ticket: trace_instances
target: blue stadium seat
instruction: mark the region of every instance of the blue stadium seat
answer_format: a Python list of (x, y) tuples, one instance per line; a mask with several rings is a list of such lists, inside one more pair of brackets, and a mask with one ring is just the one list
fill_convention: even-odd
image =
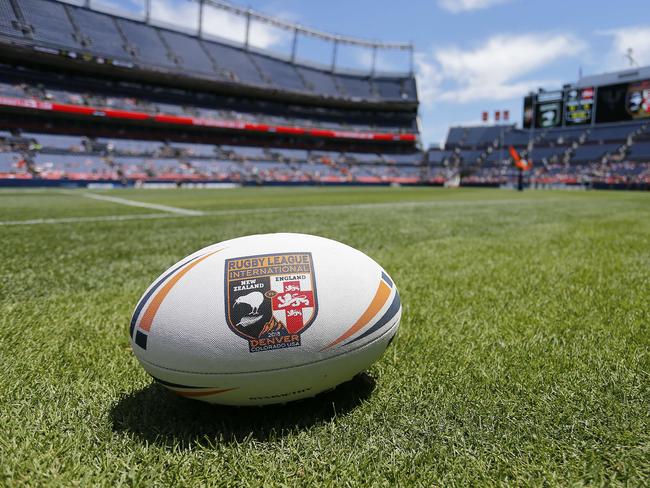
[(607, 153), (614, 153), (620, 146), (620, 144), (598, 144), (596, 145), (584, 145), (577, 148), (572, 157), (572, 161), (593, 162), (597, 162)]
[(628, 159), (635, 161), (639, 161), (650, 162), (650, 142), (637, 142), (632, 145), (628, 154)]
[(545, 132), (543, 138), (539, 141), (546, 141), (551, 143), (562, 144), (567, 144), (574, 141), (577, 141), (580, 137), (585, 131), (585, 128), (553, 128), (555, 129), (550, 129)]
[(323, 158), (329, 159), (333, 161), (338, 161), (341, 156), (340, 152), (329, 151), (315, 150), (310, 151), (310, 156), (319, 160)]
[(175, 142), (171, 143), (172, 147), (180, 149), (186, 151), (189, 157), (215, 157), (215, 146), (208, 144), (186, 143), (180, 143)]
[(183, 107), (178, 104), (175, 104), (158, 102), (156, 105), (159, 113), (171, 115), (177, 115), (179, 116), (186, 115)]
[(79, 154), (67, 154), (63, 155), (47, 154), (39, 154), (35, 159), (36, 166), (45, 170), (84, 173), (96, 173), (109, 169), (105, 162), (98, 157)]
[(427, 156), (428, 162), (435, 164), (440, 164), (451, 155), (451, 151), (446, 151), (438, 149), (430, 149)]
[(513, 130), (504, 134), (504, 145), (507, 146), (513, 145), (514, 146), (523, 146), (527, 145), (530, 140), (534, 137), (529, 130)]
[(331, 74), (320, 70), (304, 67), (297, 67), (298, 70), (307, 84), (307, 88), (316, 93), (327, 96), (339, 97), (341, 95), (335, 83), (334, 78)]
[(504, 161), (510, 158), (509, 152), (507, 146), (502, 148), (498, 148), (494, 150), (489, 154), (487, 156), (485, 160), (485, 164), (488, 165), (500, 164)]
[(403, 86), (403, 91), (406, 96), (406, 100), (411, 101), (417, 101), (418, 97), (417, 96), (417, 91), (416, 82), (414, 77), (410, 77), (403, 80), (402, 84)]
[(3, 96), (7, 96), (20, 97), (25, 96), (24, 90), (21, 86), (4, 83), (0, 83), (0, 92)]
[(506, 126), (488, 126), (486, 127), (467, 127), (466, 130), (467, 130), (465, 139), (463, 142), (465, 146), (478, 146), (490, 144), (497, 138), (506, 133), (510, 128)]
[(85, 9), (71, 6), (68, 6), (68, 10), (78, 29), (86, 38), (90, 40), (90, 48), (95, 52), (102, 55), (124, 59), (131, 59), (131, 55), (124, 49), (125, 45), (124, 41), (116, 25), (113, 17)]
[(44, 150), (52, 149), (64, 151), (78, 152), (83, 151), (82, 136), (72, 136), (48, 134), (23, 132), (22, 137), (35, 139), (40, 144)]
[(628, 135), (638, 128), (639, 124), (624, 124), (626, 125), (602, 127), (596, 127), (592, 129), (588, 137), (588, 141), (605, 141), (622, 140), (626, 139)]
[(201, 41), (219, 68), (227, 71), (235, 76), (235, 81), (257, 85), (267, 85), (266, 81), (262, 79), (261, 75), (245, 51), (223, 44), (205, 40)]
[(384, 159), (388, 162), (394, 163), (400, 165), (412, 165), (419, 164), (422, 160), (422, 153), (412, 153), (410, 154), (389, 154), (384, 156)]
[(561, 147), (534, 147), (528, 156), (534, 161), (538, 161), (544, 159), (549, 159), (555, 156), (561, 156), (567, 148)]
[(377, 89), (381, 97), (385, 99), (403, 100), (403, 96), (402, 83), (400, 79), (378, 79), (373, 79), (373, 83)]
[(463, 165), (472, 165), (476, 163), (478, 158), (481, 154), (482, 151), (476, 150), (462, 150), (460, 153), (460, 157)]
[(459, 144), (463, 139), (465, 135), (466, 129), (462, 127), (450, 127), (446, 141), (446, 146), (454, 146)]
[(13, 8), (9, 0), (0, 0), (0, 32), (7, 33), (11, 35), (21, 35), (20, 31), (19, 31), (14, 27), (18, 20), (16, 16)]
[(355, 77), (344, 75), (335, 75), (339, 85), (347, 95), (353, 98), (364, 99), (369, 99), (376, 98), (370, 89), (372, 88), (369, 79)]
[(291, 161), (298, 162), (298, 161), (302, 162), (307, 161), (308, 157), (308, 151), (303, 149), (274, 148), (273, 147), (270, 151), (275, 154), (277, 154), (283, 158)]
[(215, 72), (212, 61), (203, 50), (202, 46), (196, 37), (191, 36), (166, 30), (160, 29), (159, 32), (169, 48), (177, 58), (179, 65), (185, 69), (199, 73), (215, 76)]
[(121, 19), (116, 19), (117, 24), (127, 40), (131, 47), (135, 48), (135, 58), (144, 65), (158, 66), (168, 68), (177, 68), (174, 60), (170, 57), (155, 28), (142, 23)]
[(79, 49), (80, 45), (75, 40), (75, 30), (69, 19), (63, 4), (58, 2), (46, 0), (21, 0), (20, 5), (21, 10), (26, 21), (32, 26), (33, 30), (32, 35), (35, 40), (49, 43), (53, 43), (60, 46), (70, 48), (74, 50)]
[(13, 172), (17, 171), (16, 164), (21, 157), (18, 153), (8, 152), (0, 152), (0, 172), (4, 172), (6, 173)]
[(268, 159), (267, 155), (263, 148), (259, 147), (247, 146), (234, 146), (224, 145), (220, 147), (222, 150), (231, 152), (242, 157), (249, 159)]
[(375, 163), (382, 162), (382, 159), (380, 155), (376, 153), (366, 153), (346, 152), (344, 156), (346, 160), (352, 159), (353, 161), (362, 162)]
[(122, 154), (141, 155), (154, 154), (161, 148), (161, 142), (156, 141), (129, 139), (111, 139), (99, 138), (97, 141), (98, 143), (110, 145), (116, 153)]
[(302, 79), (292, 64), (278, 59), (253, 53), (249, 53), (250, 57), (265, 76), (272, 81), (275, 86), (283, 88), (287, 88), (302, 91), (307, 89)]

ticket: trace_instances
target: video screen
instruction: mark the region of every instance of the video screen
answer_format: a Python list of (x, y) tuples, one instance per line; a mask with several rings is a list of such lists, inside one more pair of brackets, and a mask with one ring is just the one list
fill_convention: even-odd
[(523, 128), (531, 128), (533, 123), (534, 116), (533, 101), (533, 96), (529, 95), (524, 98), (523, 119)]
[(550, 128), (562, 125), (563, 91), (554, 91), (552, 92), (541, 92), (537, 94), (537, 98), (535, 122), (535, 126), (539, 128)]
[(565, 125), (570, 126), (591, 124), (595, 95), (595, 91), (594, 87), (580, 88), (569, 87), (565, 92), (564, 111)]
[(629, 84), (626, 96), (626, 109), (629, 115), (634, 119), (650, 118), (650, 80), (645, 80), (645, 81)]
[(650, 80), (644, 80), (639, 82), (611, 85), (599, 87), (597, 97), (596, 122), (599, 123), (623, 121), (650, 118)]

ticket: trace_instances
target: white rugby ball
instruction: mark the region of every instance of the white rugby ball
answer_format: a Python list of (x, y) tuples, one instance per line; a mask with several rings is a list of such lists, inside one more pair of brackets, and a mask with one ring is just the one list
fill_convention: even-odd
[(136, 356), (146, 371), (163, 385), (180, 395), (213, 403), (233, 405), (257, 405), (286, 402), (316, 395), (352, 378), (379, 358), (398, 329), (401, 315), (400, 299), (394, 282), (378, 264), (363, 253), (339, 242), (311, 235), (281, 233), (242, 237), (209, 246), (185, 258), (167, 270), (148, 288), (136, 307), (130, 326), (131, 343)]

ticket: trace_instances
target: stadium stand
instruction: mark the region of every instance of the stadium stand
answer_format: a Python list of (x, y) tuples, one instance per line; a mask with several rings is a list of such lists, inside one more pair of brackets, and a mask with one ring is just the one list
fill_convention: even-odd
[[(212, 181), (355, 183), (417, 183), (419, 179), (421, 153), (416, 153), (386, 156), (375, 153), (355, 153), (279, 148), (266, 148), (250, 146), (217, 145), (143, 140), (87, 137), (22, 132), (18, 135), (5, 133), (0, 136), (1, 178), (27, 178), (31, 175), (46, 179), (85, 180), (118, 180), (122, 178), (134, 180)], [(24, 158), (29, 164), (17, 164)]]
[(245, 184), (421, 184), (442, 185), (458, 178), (461, 184), (498, 186), (511, 183), (517, 176), (507, 149), (511, 146), (535, 164), (528, 181), (535, 186), (647, 187), (649, 182), (650, 142), (649, 122), (641, 120), (567, 127), (519, 129), (513, 125), (486, 125), (475, 127), (451, 127), (443, 148), (419, 151), (418, 98), (414, 74), (358, 73), (304, 63), (219, 39), (53, 0), (0, 0), (0, 180), (6, 185), (19, 180), (26, 184), (108, 182), (127, 185), (144, 182), (233, 182)]
[[(20, 2), (20, 10), (29, 28), (23, 32), (26, 35), (31, 35), (35, 41), (39, 41), (48, 44), (64, 46), (68, 45), (76, 39), (82, 40), (80, 33), (77, 32), (71, 22), (66, 10), (66, 6), (62, 4), (45, 0), (25, 0)], [(16, 5), (11, 2), (7, 1), (7, 9), (2, 12), (4, 18), (5, 12), (9, 12), (15, 16), (14, 9)], [(15, 29), (6, 33), (16, 34)], [(16, 21), (14, 19), (11, 24), (16, 25)]]
[(341, 93), (337, 86), (333, 75), (319, 70), (298, 66), (297, 69), (303, 79), (307, 87), (312, 91), (327, 97), (337, 97)]
[(137, 181), (192, 181), (354, 183), (417, 183), (423, 156), (418, 149), (417, 91), (413, 74), (359, 74), (295, 62), (206, 35), (198, 35), (55, 0), (0, 0), (0, 144), (1, 150), (0, 179), (17, 180), (78, 182), (103, 180), (130, 185)]
[[(18, 2), (3, 1), (0, 7), (0, 25), (6, 26), (1, 32), (7, 36), (5, 47), (16, 49), (29, 45), (64, 49), (68, 53), (99, 57), (116, 66), (127, 66), (145, 71), (167, 71), (179, 76), (179, 69), (186, 75), (192, 74), (215, 81), (231, 82), (322, 98), (323, 95), (354, 101), (362, 101), (410, 103), (412, 108), (417, 106), (417, 95), (413, 76), (385, 77), (353, 76), (300, 65), (289, 61), (248, 50), (204, 37), (200, 38), (169, 29), (94, 11), (87, 8), (51, 0), (22, 0)], [(17, 11), (25, 19), (26, 27), (22, 30), (15, 28), (19, 25)]]
[(123, 19), (117, 19), (116, 22), (126, 41), (128, 48), (135, 59), (145, 59), (154, 65), (171, 68), (177, 68), (174, 59), (163, 44), (157, 30), (145, 24), (135, 22)]
[(204, 42), (205, 49), (224, 71), (223, 73), (234, 81), (250, 84), (259, 85), (265, 83), (259, 71), (253, 63), (248, 53), (244, 52), (240, 49), (221, 44), (209, 42)]
[(529, 185), (543, 187), (562, 185), (591, 186), (597, 188), (631, 188), (648, 189), (650, 185), (650, 122), (631, 121), (586, 128), (563, 128), (523, 130), (506, 125), (450, 128), (444, 149), (433, 148), (428, 151), (426, 161), (429, 182), (441, 184), (457, 174), (462, 175), (462, 185), (496, 186), (509, 184), (517, 177), (508, 149), (511, 145), (521, 154), (533, 161), (534, 166), (529, 178)]

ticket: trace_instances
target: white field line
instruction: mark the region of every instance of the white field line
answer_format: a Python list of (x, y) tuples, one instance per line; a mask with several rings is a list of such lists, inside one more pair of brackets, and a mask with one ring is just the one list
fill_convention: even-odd
[(121, 215), (114, 215), (90, 217), (76, 217), (7, 221), (0, 221), (0, 226), (78, 223), (89, 222), (122, 221), (172, 218), (206, 216), (222, 216), (246, 214), (277, 213), (285, 213), (289, 210), (302, 212), (309, 211), (363, 210), (390, 209), (394, 208), (443, 207), (472, 206), (485, 206), (510, 204), (515, 205), (535, 203), (540, 204), (559, 201), (560, 199), (549, 199), (540, 200), (536, 199), (467, 200), (445, 201), (435, 201), (380, 203), (318, 205), (298, 207), (279, 207), (230, 209), (191, 213), (176, 214), (172, 213)]
[(55, 194), (57, 190), (53, 190), (48, 188), (31, 188), (33, 189), (25, 188), (0, 188), (0, 196), (4, 195), (21, 194)]
[(121, 221), (137, 220), (156, 219), (171, 218), (178, 217), (178, 215), (167, 213), (159, 213), (157, 214), (144, 214), (122, 215), (113, 215), (89, 217), (48, 218), (44, 219), (37, 219), (10, 221), (0, 221), (0, 226), (34, 225), (45, 224), (58, 224), (73, 223), (96, 222)]
[(392, 209), (396, 208), (405, 209), (423, 207), (445, 207), (474, 206), (478, 205), (483, 206), (509, 204), (532, 203), (539, 203), (557, 201), (562, 199), (553, 199), (549, 198), (544, 200), (534, 199), (521, 199), (515, 200), (511, 199), (489, 200), (421, 201), (388, 202), (374, 203), (350, 204), (314, 205), (309, 205), (301, 207), (275, 207), (259, 208), (229, 209), (203, 212), (205, 216), (222, 216), (244, 214), (275, 213), (285, 213), (289, 210), (302, 212), (311, 211), (361, 210), (371, 210)]
[(157, 204), (142, 202), (116, 197), (91, 193), (83, 193), (82, 195), (87, 198), (115, 203), (129, 206), (140, 207), (172, 213), (180, 215), (194, 216), (203, 215), (203, 212), (199, 211), (180, 208)]

